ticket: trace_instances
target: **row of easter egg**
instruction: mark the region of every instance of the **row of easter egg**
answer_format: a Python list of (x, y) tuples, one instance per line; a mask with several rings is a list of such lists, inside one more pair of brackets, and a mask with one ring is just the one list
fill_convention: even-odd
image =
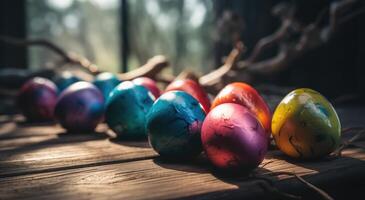
[[(91, 131), (103, 120), (106, 103), (110, 93), (118, 86), (121, 82), (116, 75), (109, 73), (101, 73), (96, 76), (94, 80), (90, 83), (82, 80), (76, 76), (67, 71), (55, 78), (54, 82), (48, 79), (36, 77), (28, 81), (22, 86), (18, 95), (18, 105), (23, 114), (29, 122), (39, 122), (50, 121), (57, 119), (63, 127), (70, 132), (85, 131)], [(132, 84), (144, 91), (146, 96), (150, 90), (154, 99), (160, 95), (160, 91), (153, 80), (145, 77), (134, 79)], [(129, 81), (121, 86), (130, 84), (132, 82)]]
[(307, 159), (323, 157), (330, 153), (338, 146), (340, 138), (340, 122), (332, 105), (319, 93), (310, 89), (298, 89), (288, 94), (277, 107), (273, 116), (264, 100), (254, 88), (247, 84), (238, 82), (229, 84), (221, 90), (212, 102), (199, 84), (192, 80), (178, 80), (170, 83), (160, 97), (160, 91), (153, 80), (146, 78), (141, 78), (131, 81), (120, 82), (115, 76), (109, 73), (104, 73), (97, 76), (93, 84), (79, 81), (69, 86), (57, 96), (56, 86), (50, 81), (40, 78), (32, 79), (22, 87), (19, 97), (20, 106), (25, 116), (31, 120), (33, 116), (40, 119), (52, 116), (52, 106), (54, 106), (54, 113), (56, 118), (64, 128), (70, 131), (79, 131), (92, 130), (104, 119), (110, 128), (121, 138), (138, 139), (148, 137), (151, 147), (164, 158), (173, 159), (189, 159), (199, 155), (203, 150), (213, 165), (221, 169), (247, 171), (256, 167), (262, 162), (266, 154), (271, 134), (280, 150), (291, 157)]

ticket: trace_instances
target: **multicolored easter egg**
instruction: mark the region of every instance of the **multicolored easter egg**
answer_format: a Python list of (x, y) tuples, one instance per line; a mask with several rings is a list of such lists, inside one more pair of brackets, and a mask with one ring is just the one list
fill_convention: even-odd
[(121, 82), (115, 74), (108, 72), (104, 72), (97, 75), (94, 80), (93, 83), (102, 93), (105, 100), (106, 101), (111, 91)]
[(130, 81), (125, 81), (118, 85), (110, 94), (106, 104), (106, 113), (105, 111), (106, 122), (111, 129), (116, 133), (118, 137), (126, 139), (135, 139), (146, 138), (147, 134), (146, 129), (146, 114), (150, 109), (155, 99), (151, 92), (144, 87), (139, 85), (136, 85)]
[(224, 103), (212, 109), (208, 114), (203, 124), (202, 129), (201, 137), (204, 150), (208, 158), (217, 168), (230, 171), (246, 173), (258, 166), (263, 160), (268, 148), (268, 139), (267, 134), (255, 115), (246, 108), (238, 104), (230, 103)]
[(177, 80), (169, 84), (165, 90), (165, 92), (175, 90), (180, 90), (185, 92), (191, 95), (198, 100), (198, 101), (203, 107), (206, 113), (208, 113), (210, 109), (210, 100), (203, 88), (195, 81), (189, 79), (185, 79), (183, 80)]
[(255, 89), (249, 85), (241, 82), (236, 82), (228, 85), (223, 88), (218, 94), (214, 100), (212, 104), (212, 109), (217, 106), (224, 103), (234, 103), (239, 104), (245, 107), (252, 112), (261, 123), (268, 134), (269, 135), (271, 131), (271, 113), (269, 108), (267, 104)]
[(186, 92), (182, 91), (171, 91), (163, 94), (153, 105), (147, 117), (147, 126), (150, 143), (154, 150), (164, 157), (175, 159), (189, 158), (200, 154), (202, 150), (200, 134), (203, 121), (205, 117), (205, 112), (197, 100)]
[(101, 92), (92, 84), (84, 81), (80, 81), (73, 84), (66, 89), (60, 94), (55, 110), (55, 115), (57, 119), (64, 128), (71, 132), (93, 131), (99, 123), (103, 120), (104, 106), (104, 99)]
[(24, 116), (26, 117), (28, 121), (34, 122), (38, 122), (47, 121), (53, 120), (53, 114), (54, 110), (57, 100), (57, 88), (55, 84), (51, 81), (44, 78), (36, 77), (29, 80), (22, 86), (18, 95), (17, 103)]
[(336, 149), (340, 142), (341, 130), (340, 122), (335, 110), (329, 101), (319, 93), (310, 89), (305, 88), (295, 90), (288, 94), (277, 107), (274, 113), (272, 123), (272, 134), (279, 149), (290, 157), (307, 159), (323, 157), (329, 154)]
[(59, 91), (59, 93), (60, 93), (68, 87), (74, 83), (79, 82), (77, 81), (82, 81), (81, 79), (74, 75), (70, 72), (68, 71), (64, 71), (58, 76), (54, 79), (55, 83), (56, 84)]
[(145, 87), (149, 90), (150, 90), (153, 95), (154, 95), (156, 99), (160, 96), (161, 92), (157, 85), (155, 81), (147, 77), (141, 77), (134, 79), (132, 82), (137, 85), (141, 85)]

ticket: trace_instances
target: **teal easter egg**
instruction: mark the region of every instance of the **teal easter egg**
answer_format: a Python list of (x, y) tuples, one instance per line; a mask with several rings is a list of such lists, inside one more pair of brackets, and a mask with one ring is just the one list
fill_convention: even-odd
[(108, 72), (104, 72), (97, 75), (94, 80), (93, 83), (102, 93), (105, 100), (107, 100), (108, 97), (112, 90), (121, 82), (115, 74)]
[(68, 71), (64, 71), (54, 79), (54, 81), (58, 89), (59, 93), (60, 93), (68, 87), (73, 84), (77, 82), (82, 81), (81, 79), (74, 75), (70, 72)]
[(126, 81), (121, 83), (116, 87), (113, 90), (110, 94), (106, 104), (105, 117), (106, 122), (111, 129), (117, 134), (118, 138), (133, 139), (137, 139), (146, 138), (147, 134), (146, 127), (146, 115), (150, 109), (155, 99), (151, 92), (149, 92), (146, 88), (142, 86), (136, 85), (130, 81)]
[(159, 153), (162, 157), (173, 158), (188, 158), (199, 155), (202, 150), (201, 138), (200, 134), (203, 121), (205, 117), (205, 111), (199, 102), (193, 97), (187, 93), (182, 91), (170, 91), (165, 93), (156, 100), (147, 116), (147, 125), (149, 141), (154, 150)]

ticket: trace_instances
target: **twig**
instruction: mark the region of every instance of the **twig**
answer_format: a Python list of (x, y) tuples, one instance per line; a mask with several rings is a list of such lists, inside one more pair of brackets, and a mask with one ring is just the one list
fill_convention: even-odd
[(295, 200), (302, 199), (302, 197), (294, 195), (280, 191), (272, 184), (266, 180), (264, 179), (260, 179), (262, 180), (257, 181), (258, 185), (264, 190), (276, 196), (277, 198), (282, 199), (291, 200)]
[(268, 161), (264, 163), (261, 164), (260, 167), (263, 168), (268, 165), (274, 162), (275, 162), (275, 160), (272, 160)]
[(134, 70), (124, 73), (119, 74), (119, 77), (123, 80), (131, 80), (138, 77), (145, 76), (143, 77), (148, 77), (154, 79), (155, 79), (160, 72), (165, 68), (169, 66), (169, 63), (166, 57), (161, 55), (157, 55), (148, 60), (144, 65)]
[(215, 89), (214, 88), (216, 84), (222, 83), (221, 80), (230, 70), (234, 68), (236, 63), (241, 55), (247, 50), (242, 42), (238, 42), (236, 46), (230, 53), (227, 58), (225, 62), (222, 66), (215, 70), (199, 78), (199, 82), (208, 92), (213, 93), (214, 93)]
[(68, 53), (61, 48), (57, 45), (47, 40), (43, 39), (21, 39), (8, 36), (0, 36), (0, 41), (10, 44), (18, 46), (22, 46), (26, 47), (31, 46), (40, 46), (45, 47), (51, 50), (62, 58), (64, 64), (73, 64), (78, 65), (86, 69), (93, 74), (96, 74), (100, 72), (95, 64), (92, 63), (87, 59), (83, 57), (73, 54)]
[(331, 157), (340, 157), (342, 153), (343, 150), (349, 146), (353, 144), (352, 143), (359, 139), (365, 132), (365, 128), (355, 127), (351, 128), (348, 128), (343, 130), (342, 133), (350, 132), (356, 130), (358, 130), (357, 134), (356, 134), (348, 140), (344, 142), (331, 154)]
[(344, 17), (338, 22), (338, 25), (341, 25), (347, 22), (353, 18), (365, 12), (365, 7), (362, 7), (362, 8), (356, 11), (355, 11)]
[[(26, 47), (31, 46), (40, 46), (45, 47), (51, 50), (57, 54), (62, 58), (62, 65), (69, 64), (73, 64), (81, 67), (87, 70), (91, 73), (95, 75), (101, 72), (96, 65), (91, 62), (86, 58), (72, 53), (68, 53), (57, 45), (47, 40), (43, 39), (23, 39), (15, 38), (7, 36), (0, 36), (0, 41), (13, 45)], [(148, 60), (146, 64), (136, 69), (126, 73), (118, 74), (122, 80), (131, 80), (138, 77), (144, 76), (149, 77), (155, 79), (160, 72), (170, 64), (165, 57), (160, 55), (152, 58)]]
[[(287, 175), (295, 177), (297, 179), (307, 187), (314, 192), (322, 197), (322, 199), (328, 200), (332, 200), (335, 198), (333, 198), (327, 193), (321, 189), (308, 182), (305, 180), (300, 176), (294, 173), (290, 172), (273, 172), (267, 174), (276, 176), (281, 175)], [(296, 198), (299, 196), (288, 196), (289, 194), (282, 192), (276, 189), (273, 184), (272, 180), (269, 179), (265, 177), (254, 175), (253, 178), (259, 179), (264, 181), (268, 184), (261, 185), (259, 185), (265, 189), (265, 190), (280, 194), (289, 198)]]

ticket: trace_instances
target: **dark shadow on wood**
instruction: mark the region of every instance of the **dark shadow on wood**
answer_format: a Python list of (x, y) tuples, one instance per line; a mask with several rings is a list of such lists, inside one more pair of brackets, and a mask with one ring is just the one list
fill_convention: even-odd
[(46, 121), (34, 122), (25, 120), (21, 120), (21, 121), (16, 120), (15, 123), (18, 125), (16, 126), (23, 127), (27, 127), (44, 126), (50, 126), (55, 125), (58, 123), (55, 121)]
[(110, 138), (109, 141), (115, 144), (120, 145), (132, 147), (147, 148), (151, 148), (146, 138), (135, 139), (129, 138), (124, 139), (118, 138)]
[(206, 157), (203, 154), (195, 158), (189, 159), (175, 160), (177, 159), (171, 160), (173, 159), (167, 159), (160, 156), (159, 156), (152, 160), (155, 164), (161, 167), (166, 169), (170, 169), (187, 172), (202, 173), (210, 173), (212, 167)]

